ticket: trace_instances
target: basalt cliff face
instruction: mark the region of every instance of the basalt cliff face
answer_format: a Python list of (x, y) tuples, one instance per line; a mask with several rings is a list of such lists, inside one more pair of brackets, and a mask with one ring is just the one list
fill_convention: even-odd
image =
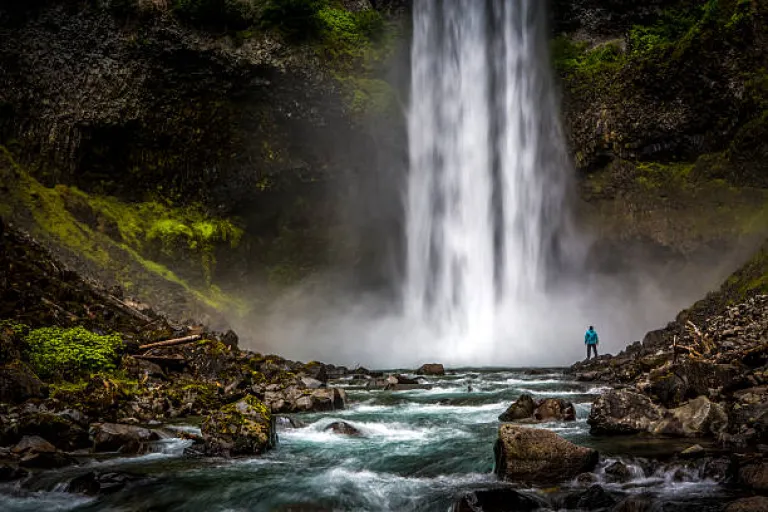
[[(0, 214), (47, 242), (63, 260), (176, 316), (192, 315), (216, 324), (221, 311), (245, 313), (261, 307), (272, 292), (334, 267), (352, 268), (353, 285), (387, 290), (397, 279), (401, 249), (401, 193), (407, 161), (404, 110), (407, 101), (410, 1), (326, 0), (97, 0), (57, 2), (38, 0), (0, 7), (0, 176)], [(621, 0), (552, 0), (552, 53), (563, 97), (563, 116), (577, 179), (579, 221), (597, 242), (589, 260), (604, 273), (661, 261), (669, 274), (692, 269), (698, 273), (728, 259), (701, 288), (704, 292), (756, 247), (768, 230), (766, 203), (768, 90), (765, 2), (736, 0), (628, 2)]]

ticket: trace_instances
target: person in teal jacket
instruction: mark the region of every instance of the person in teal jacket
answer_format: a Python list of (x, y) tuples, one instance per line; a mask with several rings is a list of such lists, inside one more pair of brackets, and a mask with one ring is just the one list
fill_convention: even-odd
[(595, 331), (593, 326), (589, 326), (589, 328), (585, 334), (585, 344), (587, 347), (587, 360), (591, 359), (590, 358), (590, 353), (594, 350), (594, 357), (597, 358), (598, 357), (597, 346), (599, 342), (598, 334)]

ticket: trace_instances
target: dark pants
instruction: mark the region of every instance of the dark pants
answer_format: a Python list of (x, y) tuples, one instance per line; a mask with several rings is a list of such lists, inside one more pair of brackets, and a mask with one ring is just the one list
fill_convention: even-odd
[(590, 354), (593, 350), (594, 353), (594, 357), (597, 358), (598, 356), (597, 348), (597, 344), (587, 344), (587, 360), (591, 359), (590, 358)]

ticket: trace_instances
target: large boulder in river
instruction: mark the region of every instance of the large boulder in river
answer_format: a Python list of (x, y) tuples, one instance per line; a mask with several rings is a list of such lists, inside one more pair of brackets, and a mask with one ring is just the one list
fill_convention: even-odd
[(629, 389), (610, 390), (597, 398), (593, 404), (588, 420), (593, 435), (612, 435), (633, 434), (650, 431), (665, 415), (664, 409), (652, 403), (651, 399), (645, 395)]
[(0, 402), (17, 404), (32, 398), (45, 398), (48, 394), (48, 388), (27, 365), (19, 361), (15, 361), (0, 367)]
[(338, 421), (332, 423), (326, 427), (325, 427), (324, 431), (331, 431), (336, 434), (354, 437), (360, 437), (363, 435), (361, 431), (347, 422)]
[(445, 375), (445, 370), (443, 365), (439, 363), (431, 363), (422, 365), (416, 372), (417, 375), (421, 375), (440, 376)]
[(499, 488), (480, 490), (471, 492), (464, 495), (453, 505), (451, 512), (505, 512), (510, 511), (521, 512), (534, 511), (548, 508), (549, 504), (545, 500), (533, 494), (524, 493), (517, 490), (506, 487), (499, 487)]
[(508, 481), (533, 485), (552, 484), (572, 479), (581, 473), (593, 470), (599, 459), (598, 452), (592, 449), (578, 446), (547, 430), (523, 427), (512, 424), (502, 424), (500, 428), (494, 451), (496, 460), (495, 472), (501, 478)]
[(556, 398), (549, 398), (539, 402), (533, 414), (534, 419), (541, 422), (554, 421), (575, 421), (576, 417), (575, 408), (573, 404), (562, 399)]
[(201, 428), (207, 453), (213, 455), (233, 456), (261, 454), (275, 445), (277, 441), (274, 417), (268, 408), (256, 398), (250, 395), (235, 403), (225, 406), (207, 417), (203, 422)]
[(132, 425), (108, 423), (100, 423), (91, 425), (91, 434), (93, 437), (93, 448), (95, 452), (118, 452), (126, 454), (135, 454), (140, 452), (142, 447), (147, 443), (161, 439), (159, 435), (156, 431)]
[(527, 419), (532, 417), (536, 406), (535, 402), (530, 394), (523, 394), (511, 405), (510, 405), (506, 411), (499, 416), (499, 421), (506, 422)]

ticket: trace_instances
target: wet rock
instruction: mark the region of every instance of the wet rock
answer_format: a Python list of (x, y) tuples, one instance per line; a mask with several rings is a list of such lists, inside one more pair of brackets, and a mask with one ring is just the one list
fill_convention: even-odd
[(25, 402), (27, 400), (35, 398), (45, 398), (48, 394), (48, 388), (27, 365), (20, 361), (15, 361), (0, 367), (0, 402), (16, 404)]
[[(322, 363), (315, 361), (310, 362), (303, 366), (302, 372), (307, 376), (318, 381), (323, 382), (327, 382), (329, 378), (328, 367)], [(336, 376), (336, 373), (334, 373), (334, 378), (342, 377), (344, 373), (342, 371), (341, 375)]]
[(416, 372), (417, 375), (440, 376), (445, 375), (445, 370), (443, 365), (438, 363), (423, 364)]
[(552, 398), (541, 400), (537, 406), (533, 414), (534, 419), (541, 422), (554, 421), (576, 421), (576, 413), (573, 404), (562, 399)]
[(499, 420), (503, 422), (507, 422), (525, 419), (532, 417), (536, 406), (535, 402), (530, 394), (523, 394), (503, 413), (499, 416)]
[(421, 384), (418, 379), (413, 379), (408, 377), (404, 375), (391, 375), (386, 379), (388, 384), (393, 385), (417, 385)]
[(91, 496), (113, 493), (123, 488), (129, 483), (140, 478), (137, 476), (126, 473), (114, 472), (98, 472), (92, 471), (77, 477), (70, 481), (67, 487), (67, 491), (71, 493), (85, 494)]
[(75, 459), (67, 455), (60, 452), (54, 453), (31, 453), (23, 457), (19, 462), (19, 466), (23, 468), (38, 469), (55, 469), (71, 465), (76, 463)]
[(276, 416), (276, 425), (279, 427), (297, 429), (306, 427), (306, 423), (305, 423), (298, 419), (286, 416)]
[(81, 421), (85, 419), (79, 411), (68, 410), (62, 413), (56, 413), (32, 411), (22, 413), (16, 426), (16, 432), (18, 436), (31, 435), (39, 435), (49, 441), (59, 449), (70, 451), (85, 448), (91, 445), (87, 430), (73, 420), (76, 418)]
[(508, 488), (480, 490), (468, 493), (461, 497), (453, 506), (451, 512), (500, 512), (517, 511), (522, 512), (540, 510), (538, 509), (548, 508), (548, 503), (540, 497)]
[(632, 478), (632, 473), (629, 467), (619, 461), (616, 461), (605, 468), (605, 477), (607, 482), (612, 483), (624, 483), (628, 481)]
[(595, 510), (606, 509), (612, 507), (617, 504), (617, 499), (605, 490), (602, 486), (596, 484), (591, 486), (586, 490), (573, 493), (565, 497), (563, 504), (565, 509)]
[(384, 388), (389, 391), (399, 391), (422, 390), (427, 390), (432, 389), (432, 385), (426, 384), (389, 384)]
[(363, 435), (361, 431), (355, 427), (348, 423), (341, 421), (329, 424), (324, 430), (333, 432), (337, 434), (355, 437), (359, 437)]
[(593, 473), (582, 473), (577, 476), (575, 480), (578, 485), (583, 486), (589, 486), (597, 482), (598, 482), (598, 477)]
[(126, 454), (134, 454), (139, 453), (143, 445), (149, 442), (158, 440), (160, 437), (156, 431), (132, 425), (120, 424), (104, 423), (91, 425), (91, 434), (93, 438), (93, 448), (95, 452), (118, 452)]
[(235, 332), (230, 329), (223, 334), (221, 338), (221, 342), (228, 347), (233, 348), (237, 348), (239, 344), (239, 337)]
[(738, 483), (741, 485), (759, 492), (768, 492), (768, 462), (756, 461), (744, 465), (738, 469)]
[(550, 484), (572, 479), (581, 473), (591, 471), (596, 466), (599, 456), (595, 450), (577, 446), (548, 430), (527, 428), (512, 424), (502, 424), (499, 429), (498, 439), (495, 446), (496, 470), (497, 475), (504, 480), (529, 484)]
[(630, 496), (618, 503), (612, 510), (612, 512), (651, 512), (657, 500), (656, 496), (640, 494), (641, 495)]
[(251, 455), (261, 454), (275, 445), (277, 441), (274, 418), (267, 407), (252, 395), (237, 402), (223, 407), (209, 416), (203, 421), (201, 429), (205, 443), (205, 449), (208, 454), (228, 456)]
[(25, 477), (29, 474), (25, 469), (9, 464), (0, 464), (0, 482), (6, 482), (20, 479)]
[(752, 497), (739, 499), (731, 503), (725, 508), (725, 512), (763, 512), (768, 511), (768, 498), (761, 496), (756, 496)]
[(711, 389), (728, 389), (741, 378), (742, 371), (738, 367), (728, 364), (719, 364), (703, 361), (695, 361), (687, 360), (681, 363), (665, 366), (651, 370), (649, 376), (649, 385), (646, 391), (651, 396), (655, 398), (663, 405), (668, 408), (680, 406), (685, 400), (708, 394)]
[(326, 411), (343, 410), (346, 406), (346, 394), (343, 389), (335, 388), (329, 388), (325, 389), (317, 389), (308, 394), (300, 396), (293, 404), (293, 410), (300, 412), (308, 412), (312, 411), (319, 412)]
[(633, 434), (649, 431), (656, 423), (664, 418), (664, 410), (653, 403), (646, 395), (627, 389), (611, 390), (598, 397), (593, 404), (588, 420), (593, 435), (616, 435)]

